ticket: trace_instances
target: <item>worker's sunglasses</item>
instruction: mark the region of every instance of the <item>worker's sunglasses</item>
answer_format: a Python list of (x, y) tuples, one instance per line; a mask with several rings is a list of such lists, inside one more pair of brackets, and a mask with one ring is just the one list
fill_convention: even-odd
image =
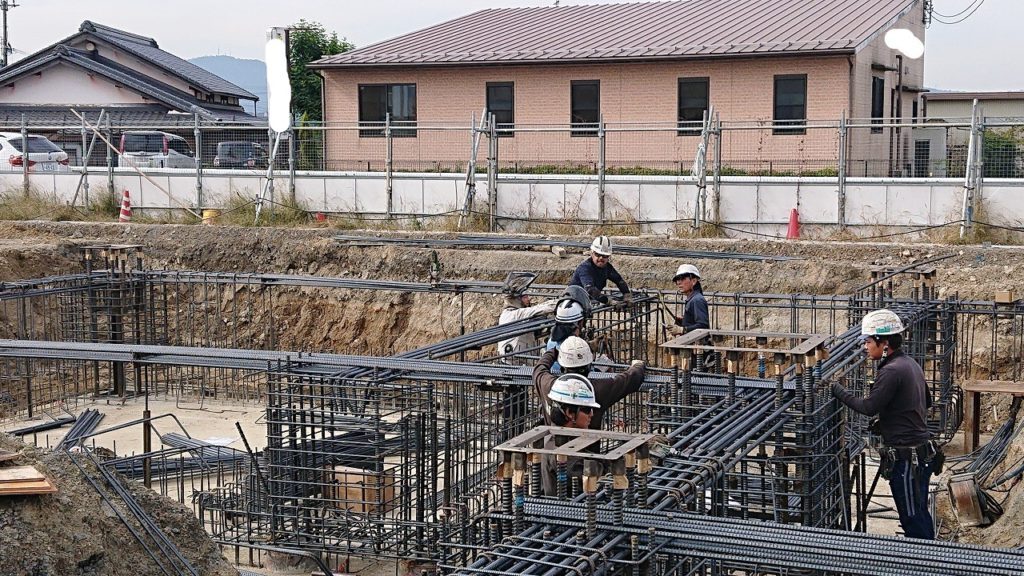
[(610, 256), (606, 255), (598, 254), (594, 254), (595, 258), (601, 260), (606, 260), (606, 261), (610, 259)]

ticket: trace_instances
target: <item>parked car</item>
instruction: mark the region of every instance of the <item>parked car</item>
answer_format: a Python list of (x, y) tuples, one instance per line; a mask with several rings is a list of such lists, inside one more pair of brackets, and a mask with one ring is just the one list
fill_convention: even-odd
[(268, 165), (268, 153), (265, 147), (260, 143), (244, 141), (224, 141), (217, 144), (217, 150), (213, 162), (214, 168), (240, 168), (266, 170)]
[(179, 168), (196, 169), (196, 164), (194, 155), (187, 141), (180, 136), (160, 131), (126, 131), (121, 136), (119, 149), (121, 165), (133, 165), (139, 167), (164, 168)]
[(28, 171), (33, 172), (48, 172), (69, 171), (68, 154), (49, 140), (43, 136), (30, 134), (23, 138), (22, 134), (17, 132), (0, 132), (0, 170), (8, 170), (19, 171), (24, 170), (26, 159), (25, 151), (27, 147), (27, 155)]

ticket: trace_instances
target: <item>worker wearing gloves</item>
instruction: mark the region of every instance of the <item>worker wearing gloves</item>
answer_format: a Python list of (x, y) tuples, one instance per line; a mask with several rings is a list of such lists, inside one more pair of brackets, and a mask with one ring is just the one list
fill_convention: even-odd
[(678, 336), (693, 330), (710, 328), (708, 305), (703, 293), (700, 273), (696, 266), (689, 264), (682, 264), (678, 268), (672, 280), (686, 299), (682, 318), (673, 316), (674, 324), (666, 328), (671, 335)]
[[(572, 336), (582, 337), (585, 315), (583, 307), (577, 302), (570, 299), (563, 299), (558, 301), (555, 312), (556, 322), (546, 345), (546, 350), (557, 350), (566, 339)], [(551, 371), (556, 374), (561, 373), (561, 367), (557, 361), (552, 366)]]
[[(521, 320), (554, 312), (557, 300), (549, 300), (532, 306), (530, 295), (524, 293), (536, 277), (534, 273), (510, 272), (504, 284), (505, 305), (498, 319), (498, 326)], [(526, 386), (511, 386), (505, 390), (503, 402), (503, 414), (505, 425), (502, 430), (501, 440), (504, 441), (526, 430), (526, 416), (529, 411), (529, 392)], [(525, 353), (538, 354), (537, 350), (541, 347), (541, 342), (534, 331), (501, 341), (497, 345), (498, 356), (503, 364), (514, 365), (522, 365), (524, 360), (521, 355)]]
[[(533, 382), (538, 398), (542, 399), (542, 415), (545, 425), (600, 430), (604, 412), (617, 402), (640, 389), (646, 373), (643, 361), (634, 360), (625, 372), (618, 374), (595, 374), (592, 378), (588, 378), (594, 358), (589, 345), (581, 338), (572, 335), (566, 339), (557, 350), (549, 350), (540, 359), (534, 370)], [(542, 482), (545, 495), (557, 495), (556, 459), (546, 455), (542, 460)], [(582, 474), (582, 460), (569, 461), (569, 474), (578, 476)], [(565, 373), (557, 377), (551, 373), (551, 368), (557, 359)]]
[(624, 303), (631, 303), (632, 297), (629, 287), (618, 272), (610, 262), (610, 258), (612, 254), (612, 245), (607, 236), (597, 236), (591, 244), (591, 256), (576, 268), (570, 280), (569, 284), (583, 287), (592, 300), (606, 304), (610, 301), (603, 291), (608, 281), (612, 281), (620, 289)]
[(870, 416), (878, 416), (876, 432), (881, 435), (884, 445), (880, 451), (882, 458), (880, 474), (889, 481), (901, 525), (907, 537), (934, 540), (934, 524), (928, 508), (928, 487), (931, 474), (940, 470), (943, 458), (935, 443), (931, 442), (927, 424), (928, 391), (922, 369), (915, 361), (901, 351), (904, 328), (902, 321), (893, 311), (883, 309), (870, 312), (864, 317), (861, 327), (861, 335), (868, 358), (878, 362), (875, 380), (867, 396), (862, 398), (853, 394), (837, 382), (832, 385), (832, 394), (852, 410)]

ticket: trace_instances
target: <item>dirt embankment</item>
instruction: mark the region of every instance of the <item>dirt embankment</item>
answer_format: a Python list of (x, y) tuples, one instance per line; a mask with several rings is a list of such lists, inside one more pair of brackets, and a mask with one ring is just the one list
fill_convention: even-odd
[[(115, 509), (131, 521), (133, 531), (144, 533), (120, 500), (112, 500), (113, 505), (105, 503), (66, 454), (41, 451), (0, 433), (0, 448), (21, 453), (18, 459), (8, 464), (33, 466), (48, 477), (59, 491), (53, 495), (0, 497), (0, 576), (88, 575), (93, 576), (116, 576), (159, 575), (163, 572), (116, 514)], [(127, 482), (127, 486), (141, 506), (200, 574), (215, 576), (237, 575), (237, 571), (228, 564), (190, 509), (157, 495), (136, 482)], [(147, 539), (147, 544), (168, 567), (153, 541)], [(96, 479), (97, 471), (87, 460), (83, 464)]]

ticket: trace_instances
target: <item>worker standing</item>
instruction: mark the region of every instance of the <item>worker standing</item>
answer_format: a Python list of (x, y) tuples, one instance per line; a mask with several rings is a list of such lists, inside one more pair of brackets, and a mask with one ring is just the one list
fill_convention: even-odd
[(697, 267), (691, 264), (683, 264), (678, 267), (673, 279), (679, 291), (685, 296), (686, 300), (682, 317), (674, 317), (675, 323), (667, 328), (670, 333), (677, 336), (696, 329), (710, 329), (710, 323), (708, 305), (703, 293), (700, 273)]
[(832, 385), (832, 395), (854, 411), (870, 416), (878, 416), (876, 428), (882, 439), (880, 472), (889, 482), (901, 525), (907, 537), (934, 540), (934, 523), (928, 507), (928, 488), (931, 474), (941, 468), (942, 455), (935, 443), (931, 441), (927, 425), (928, 390), (922, 368), (901, 350), (905, 327), (900, 318), (892, 311), (883, 309), (869, 312), (861, 323), (861, 335), (868, 359), (878, 362), (875, 381), (866, 397), (858, 397), (837, 382)]
[[(546, 425), (585, 429), (601, 430), (604, 411), (630, 394), (639, 390), (644, 380), (645, 366), (642, 361), (634, 360), (625, 372), (617, 374), (597, 374), (588, 379), (594, 358), (589, 345), (581, 338), (571, 335), (556, 349), (547, 351), (540, 359), (534, 369), (533, 382), (538, 397), (542, 403), (542, 416)], [(542, 459), (542, 482), (544, 495), (555, 495), (557, 491), (556, 462), (553, 456), (545, 455)], [(571, 459), (568, 467), (570, 475), (577, 476), (582, 475), (582, 460)], [(551, 373), (551, 368), (557, 359), (565, 373), (557, 377)]]
[(612, 251), (611, 242), (607, 236), (598, 236), (593, 241), (590, 248), (592, 255), (575, 269), (569, 284), (583, 287), (592, 300), (606, 304), (610, 301), (603, 291), (608, 281), (612, 281), (620, 290), (623, 300), (628, 303), (632, 300), (630, 289), (619, 273), (610, 262)]
[[(510, 272), (504, 284), (505, 305), (498, 319), (499, 326), (537, 316), (550, 314), (554, 311), (557, 301), (552, 299), (533, 306), (526, 291), (535, 278), (536, 274), (521, 272)], [(501, 435), (502, 442), (526, 430), (526, 417), (529, 412), (529, 392), (527, 386), (511, 385), (505, 391), (503, 402), (503, 410), (504, 424)], [(523, 354), (528, 353), (537, 354), (542, 345), (536, 332), (528, 332), (501, 341), (496, 345), (500, 363), (511, 365), (520, 365), (524, 363)]]

